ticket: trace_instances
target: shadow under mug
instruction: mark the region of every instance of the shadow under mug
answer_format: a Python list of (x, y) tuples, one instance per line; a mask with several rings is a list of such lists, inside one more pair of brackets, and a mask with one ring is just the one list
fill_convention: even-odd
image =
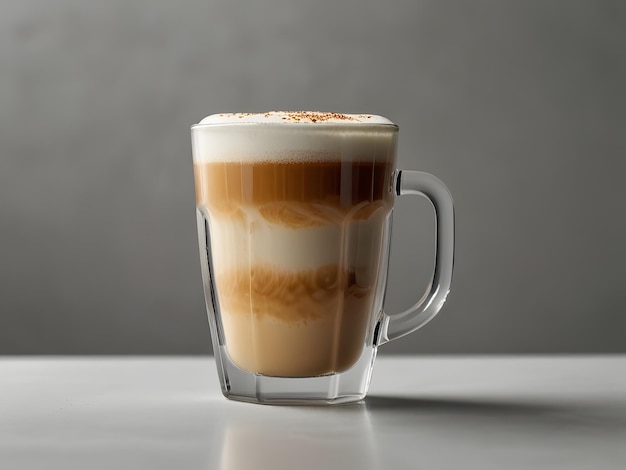
[[(439, 312), (448, 294), (452, 278), (454, 247), (454, 213), (451, 195), (443, 182), (428, 173), (396, 169), (397, 125), (375, 115), (374, 120), (258, 122), (243, 114), (240, 118), (192, 125), (192, 139), (199, 242), (204, 291), (214, 352), (223, 393), (227, 398), (258, 403), (287, 404), (344, 403), (364, 399), (368, 389), (377, 347), (420, 328)], [(436, 220), (436, 246), (434, 274), (424, 295), (411, 309), (390, 316), (382, 310), (387, 279), (393, 204), (397, 197), (408, 194), (423, 195), (434, 205)]]

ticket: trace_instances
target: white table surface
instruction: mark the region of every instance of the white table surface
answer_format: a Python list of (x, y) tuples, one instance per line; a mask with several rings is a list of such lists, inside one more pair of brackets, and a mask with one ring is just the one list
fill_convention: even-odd
[(378, 468), (449, 469), (626, 469), (626, 356), (579, 357), (378, 357), (368, 399), (364, 403), (330, 407), (281, 407), (232, 402), (222, 397), (213, 360), (205, 357), (105, 358), (0, 358), (0, 470), (59, 469), (273, 469), (374, 469)]

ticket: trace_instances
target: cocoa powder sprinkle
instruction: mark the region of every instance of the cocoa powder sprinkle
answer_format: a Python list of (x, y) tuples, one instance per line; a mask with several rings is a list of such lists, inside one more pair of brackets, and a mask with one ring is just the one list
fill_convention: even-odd
[[(272, 111), (261, 114), (266, 118), (276, 115), (280, 116), (282, 120), (289, 122), (310, 122), (312, 123), (329, 121), (333, 120), (346, 121), (353, 121), (358, 120), (353, 117), (345, 114), (329, 112), (305, 111)], [(254, 115), (254, 113), (232, 113), (236, 116), (241, 119), (245, 117)], [(358, 115), (359, 118), (371, 117), (372, 116)]]
[(276, 112), (276, 113), (285, 115), (283, 119), (296, 122), (307, 121), (314, 123), (332, 120), (351, 121), (356, 120), (352, 117), (344, 114), (328, 112), (295, 111), (291, 112), (286, 111)]

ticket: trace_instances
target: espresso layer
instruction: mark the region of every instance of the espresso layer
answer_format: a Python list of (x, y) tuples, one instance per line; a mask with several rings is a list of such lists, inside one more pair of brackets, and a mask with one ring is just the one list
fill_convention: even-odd
[(288, 204), (290, 208), (298, 208), (297, 203), (311, 204), (316, 213), (309, 210), (305, 215), (309, 218), (316, 218), (322, 209), (336, 209), (344, 213), (354, 208), (363, 202), (392, 201), (393, 196), (391, 190), (392, 169), (388, 162), (368, 161), (344, 162), (307, 161), (297, 163), (293, 162), (259, 163), (213, 163), (201, 162), (195, 164), (196, 205), (204, 205), (215, 211), (229, 213), (241, 205), (251, 205), (270, 211), (275, 207)]

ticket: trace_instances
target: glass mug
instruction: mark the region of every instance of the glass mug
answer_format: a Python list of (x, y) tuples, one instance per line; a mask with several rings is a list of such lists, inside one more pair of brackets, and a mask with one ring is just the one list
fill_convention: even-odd
[[(368, 389), (378, 346), (423, 327), (441, 308), (450, 289), (454, 252), (454, 215), (452, 197), (443, 182), (428, 173), (395, 169), (398, 126), (380, 116), (309, 112), (272, 112), (263, 114), (239, 113), (211, 115), (192, 127), (192, 143), (200, 252), (204, 289), (214, 353), (223, 394), (229, 399), (268, 404), (344, 403), (364, 399)], [(436, 218), (436, 253), (433, 280), (422, 298), (407, 311), (389, 316), (383, 309), (389, 259), (392, 212), (395, 197), (407, 194), (426, 196), (434, 206)]]

